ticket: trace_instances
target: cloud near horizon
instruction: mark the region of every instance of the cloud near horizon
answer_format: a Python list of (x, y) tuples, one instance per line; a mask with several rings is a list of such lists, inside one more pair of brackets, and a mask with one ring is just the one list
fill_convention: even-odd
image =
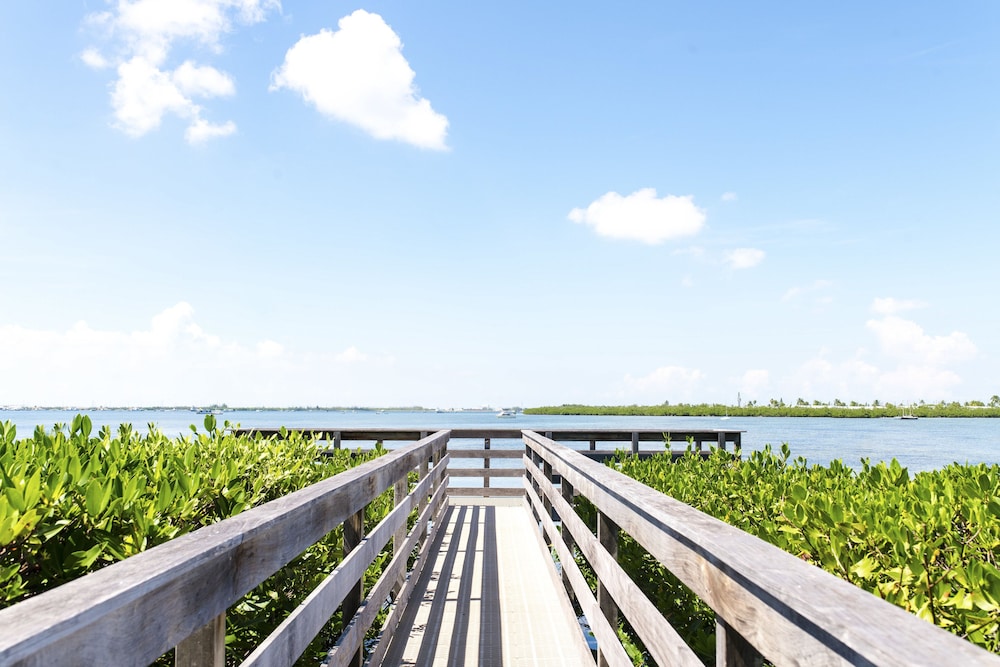
[(316, 34), (304, 36), (287, 51), (283, 64), (272, 75), (271, 91), (287, 89), (297, 93), (323, 115), (358, 127), (377, 139), (402, 141), (425, 149), (446, 150), (448, 119), (434, 110), (428, 100), (420, 96), (414, 81), (415, 73), (402, 53), (403, 42), (380, 15), (359, 9), (339, 20), (337, 31), (323, 30)]
[(0, 388), (0, 405), (182, 405), (220, 403), (258, 405), (271, 403), (274, 386), (287, 386), (287, 404), (318, 404), (339, 385), (349, 385), (346, 374), (390, 368), (395, 361), (390, 357), (373, 356), (351, 345), (339, 354), (304, 354), (287, 350), (283, 344), (266, 338), (250, 345), (208, 333), (196, 322), (194, 307), (182, 301), (152, 317), (147, 327), (132, 331), (101, 330), (81, 320), (64, 331), (35, 330), (11, 324), (0, 325), (0, 375), (6, 379)]
[(567, 216), (572, 222), (589, 226), (599, 235), (619, 239), (634, 240), (653, 245), (669, 240), (696, 235), (702, 228), (706, 219), (706, 213), (694, 204), (692, 196), (681, 196), (667, 195), (659, 199), (654, 188), (644, 188), (624, 197), (616, 192), (609, 192), (593, 202), (585, 209), (573, 208)]

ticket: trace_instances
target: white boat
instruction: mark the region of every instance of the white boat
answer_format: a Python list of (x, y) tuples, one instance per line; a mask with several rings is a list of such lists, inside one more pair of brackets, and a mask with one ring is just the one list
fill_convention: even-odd
[(512, 418), (516, 417), (516, 411), (509, 409), (501, 409), (496, 416), (499, 418)]
[(912, 412), (912, 405), (904, 407), (902, 413), (898, 418), (902, 420), (917, 420), (918, 416), (914, 415)]

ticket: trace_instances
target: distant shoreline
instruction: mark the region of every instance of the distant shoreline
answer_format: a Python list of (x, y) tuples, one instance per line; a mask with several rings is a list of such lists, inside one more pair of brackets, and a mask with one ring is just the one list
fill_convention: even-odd
[(828, 405), (728, 406), (720, 404), (689, 404), (642, 406), (638, 405), (620, 406), (593, 406), (573, 404), (528, 408), (524, 409), (524, 414), (576, 416), (665, 416), (720, 417), (779, 417), (874, 418), (936, 418), (1000, 418), (1000, 406), (974, 405), (965, 405), (953, 403), (906, 405), (885, 404), (877, 407), (868, 405), (854, 405), (832, 406)]

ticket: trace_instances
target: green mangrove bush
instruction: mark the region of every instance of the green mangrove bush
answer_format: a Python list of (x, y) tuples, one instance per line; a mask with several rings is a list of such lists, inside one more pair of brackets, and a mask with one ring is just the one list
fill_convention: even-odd
[[(990, 651), (1000, 651), (1000, 495), (1000, 465), (949, 465), (943, 469), (911, 475), (896, 461), (876, 463), (864, 459), (857, 471), (836, 460), (827, 466), (811, 465), (802, 457), (791, 460), (788, 446), (783, 444), (780, 455), (768, 447), (741, 460), (717, 449), (707, 460), (691, 453), (673, 463), (668, 455), (642, 460), (622, 453), (608, 463), (622, 473), (785, 550)], [(711, 610), (633, 540), (625, 538), (619, 548), (620, 562), (706, 662), (714, 660), (714, 620)], [(581, 512), (585, 517), (592, 511), (583, 505)]]
[[(377, 455), (339, 450), (332, 456), (317, 456), (316, 440), (293, 432), (277, 438), (237, 436), (217, 427), (213, 416), (205, 417), (205, 431), (182, 437), (167, 437), (150, 424), (147, 434), (134, 431), (131, 425), (120, 425), (116, 433), (106, 426), (94, 435), (90, 418), (79, 414), (69, 426), (57, 424), (51, 431), (38, 427), (30, 438), (18, 439), (12, 423), (0, 423), (0, 607), (8, 606), (90, 572), (343, 471)], [(238, 663), (340, 562), (344, 537), (338, 528), (240, 600), (227, 614), (227, 655)], [(335, 618), (306, 655), (319, 655), (339, 633), (339, 618)], [(367, 520), (373, 525), (390, 510), (391, 490), (369, 506)], [(380, 573), (384, 554), (366, 574), (370, 586)]]

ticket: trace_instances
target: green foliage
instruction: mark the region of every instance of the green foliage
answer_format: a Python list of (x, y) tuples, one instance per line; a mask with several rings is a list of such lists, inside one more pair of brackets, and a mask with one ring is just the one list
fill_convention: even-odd
[[(899, 417), (902, 413), (903, 407), (891, 403), (881, 404), (877, 401), (870, 405), (859, 405), (854, 401), (850, 407), (837, 398), (832, 406), (819, 404), (803, 405), (804, 399), (798, 399), (797, 405), (786, 405), (781, 399), (771, 399), (768, 405), (746, 404), (740, 407), (717, 404), (672, 404), (668, 402), (661, 405), (594, 406), (574, 404), (528, 408), (524, 409), (525, 414), (617, 416), (690, 416), (711, 417), (727, 415), (731, 417), (824, 417), (847, 418), (876, 418)], [(1000, 417), (1000, 399), (986, 406), (974, 405), (974, 402), (964, 405), (956, 403), (922, 404), (911, 407), (906, 405), (907, 413), (921, 418), (938, 417)]]
[[(717, 449), (707, 460), (691, 454), (673, 463), (667, 455), (643, 460), (622, 454), (609, 463), (628, 476), (775, 545), (992, 652), (1000, 651), (1000, 569), (996, 566), (1000, 548), (1000, 466), (952, 464), (940, 470), (912, 475), (896, 461), (874, 464), (865, 459), (859, 472), (835, 460), (828, 466), (809, 465), (803, 457), (790, 461), (790, 450), (785, 444), (780, 455), (767, 448), (740, 461)], [(708, 663), (714, 650), (712, 612), (632, 540), (623, 540), (618, 550), (624, 567), (685, 637)]]
[[(289, 432), (283, 439), (236, 436), (216, 428), (214, 416), (205, 417), (206, 432), (170, 439), (151, 426), (147, 434), (137, 434), (125, 423), (114, 433), (106, 426), (94, 437), (90, 417), (77, 415), (68, 429), (58, 424), (54, 430), (36, 429), (32, 437), (18, 440), (12, 423), (0, 423), (0, 607), (7, 606), (191, 531), (219, 521), (340, 472), (374, 456), (339, 450), (332, 456), (317, 456), (316, 440)], [(343, 543), (342, 530), (336, 530), (244, 597), (227, 615), (229, 653), (234, 660), (244, 657), (340, 562)], [(391, 489), (368, 507), (368, 521), (373, 525), (391, 509)], [(311, 650), (314, 656), (340, 631), (337, 618)], [(382, 566), (378, 562), (368, 574), (369, 586), (377, 577)]]

